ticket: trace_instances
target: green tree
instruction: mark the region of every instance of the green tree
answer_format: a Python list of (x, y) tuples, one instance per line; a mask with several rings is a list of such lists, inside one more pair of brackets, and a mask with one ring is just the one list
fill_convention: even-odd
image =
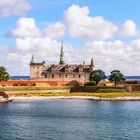
[(118, 70), (113, 70), (112, 72), (111, 70), (111, 75), (109, 77), (109, 81), (111, 81), (115, 83), (115, 87), (117, 84), (117, 82), (125, 81), (125, 78), (123, 74)]
[(94, 81), (88, 81), (84, 83), (84, 86), (95, 86), (96, 84), (96, 82)]
[(1, 66), (0, 69), (0, 81), (6, 81), (10, 78), (8, 72), (7, 72), (5, 67)]
[(103, 71), (99, 69), (100, 70), (95, 70), (91, 72), (89, 78), (90, 82), (93, 81), (95, 81), (96, 85), (102, 80), (106, 79), (105, 71), (104, 73)]

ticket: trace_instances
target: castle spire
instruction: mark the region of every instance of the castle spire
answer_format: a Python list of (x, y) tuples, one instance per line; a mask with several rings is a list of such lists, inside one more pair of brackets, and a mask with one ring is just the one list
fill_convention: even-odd
[(30, 64), (36, 63), (34, 61), (34, 57), (33, 54), (31, 60)]
[(64, 55), (63, 46), (63, 42), (61, 45), (60, 58), (60, 62), (58, 63), (63, 65), (64, 63)]

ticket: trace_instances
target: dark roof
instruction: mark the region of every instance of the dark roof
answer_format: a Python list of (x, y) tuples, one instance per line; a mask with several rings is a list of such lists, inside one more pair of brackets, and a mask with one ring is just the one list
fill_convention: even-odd
[(30, 65), (42, 65), (42, 63), (30, 63)]
[(84, 72), (89, 72), (90, 65), (86, 65), (76, 64), (68, 64), (70, 65), (66, 64), (64, 65), (58, 64), (51, 64), (53, 65), (48, 65), (44, 67), (44, 72), (49, 72), (53, 71), (60, 72), (66, 72), (64, 71), (68, 69), (72, 72), (78, 72), (79, 68), (82, 68)]

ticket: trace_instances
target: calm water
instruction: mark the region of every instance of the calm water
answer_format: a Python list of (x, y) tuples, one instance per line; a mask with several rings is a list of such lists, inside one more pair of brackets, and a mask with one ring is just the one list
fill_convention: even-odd
[(140, 140), (140, 102), (102, 102), (104, 101), (98, 102), (87, 100), (66, 100), (58, 99), (56, 100), (22, 101), (18, 101), (10, 103), (11, 104), (0, 105), (0, 140)]

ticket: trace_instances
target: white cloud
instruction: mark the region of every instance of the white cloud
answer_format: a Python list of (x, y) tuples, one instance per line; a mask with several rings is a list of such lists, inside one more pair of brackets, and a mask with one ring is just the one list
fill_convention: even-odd
[[(94, 41), (86, 43), (86, 44), (83, 48), (79, 49), (77, 49), (69, 44), (64, 44), (64, 50), (65, 62), (70, 64), (71, 63), (81, 63), (85, 60), (86, 64), (90, 64), (90, 59), (93, 57), (95, 61), (95, 65), (96, 69), (100, 69), (104, 70), (108, 75), (111, 70), (117, 69), (121, 70), (125, 75), (139, 75), (140, 71), (139, 64), (140, 66), (140, 59), (139, 55), (140, 49), (140, 39), (132, 41), (129, 43), (123, 43), (125, 42), (119, 40), (113, 41)], [(44, 38), (31, 38), (17, 39), (16, 42), (16, 46), (15, 50), (10, 50), (7, 54), (7, 58), (9, 66), (9, 67), (13, 67), (16, 66), (16, 68), (24, 75), (25, 73), (25, 69), (28, 73), (29, 71), (29, 64), (32, 54), (34, 54), (36, 61), (37, 62), (41, 62), (45, 60), (47, 64), (55, 63), (59, 63), (60, 48), (61, 44), (57, 41), (53, 39), (51, 39), (47, 37), (42, 37)]]
[(12, 15), (21, 15), (26, 14), (24, 13), (31, 9), (31, 6), (27, 0), (0, 0), (0, 17), (6, 17)]
[(22, 38), (39, 37), (48, 37), (53, 39), (57, 39), (63, 36), (64, 36), (65, 32), (65, 27), (61, 22), (53, 23), (55, 24), (50, 24), (44, 29), (42, 29), (38, 27), (34, 18), (21, 17), (17, 22), (16, 27), (9, 32), (9, 36), (17, 38)]
[(5, 58), (6, 54), (8, 59), (5, 59), (4, 62), (13, 74), (14, 68), (15, 66), (19, 72), (23, 75), (25, 75), (25, 73), (29, 73), (29, 65), (32, 54), (35, 56), (36, 62), (40, 62), (44, 60), (49, 64), (52, 63), (58, 63), (59, 61), (60, 49), (61, 43), (57, 40), (65, 34), (65, 30), (69, 31), (70, 37), (74, 37), (79, 38), (86, 39), (88, 42), (79, 49), (78, 49), (70, 44), (64, 44), (65, 60), (66, 63), (81, 63), (85, 60), (88, 65), (92, 56), (95, 61), (95, 65), (97, 69), (103, 69), (108, 75), (111, 70), (115, 69), (119, 69), (126, 75), (139, 75), (140, 71), (139, 64), (140, 66), (140, 59), (139, 55), (140, 49), (140, 39), (134, 40), (127, 43), (123, 41), (119, 40), (111, 41), (107, 41), (104, 39), (108, 39), (116, 35), (122, 35), (133, 36), (138, 35), (138, 31), (134, 22), (128, 19), (125, 23), (122, 32), (116, 25), (109, 21), (104, 19), (103, 17), (93, 17), (89, 16), (89, 11), (88, 7), (81, 7), (73, 5), (66, 11), (64, 16), (65, 22), (57, 22), (53, 24), (50, 24), (44, 29), (39, 28), (33, 18), (20, 18), (17, 23), (16, 27), (9, 32), (11, 36), (15, 37), (15, 47), (6, 51), (5, 50), (4, 46), (2, 51), (0, 47), (0, 51), (4, 54), (0, 58)]
[(44, 31), (45, 33), (48, 37), (56, 39), (62, 37), (65, 33), (65, 27), (62, 23), (58, 22), (54, 24), (50, 24)]
[(140, 67), (136, 67), (140, 65), (140, 59), (139, 55), (140, 49), (140, 39), (127, 43), (125, 43), (119, 40), (113, 41), (95, 41), (87, 43), (83, 50), (84, 57), (88, 60), (93, 56), (93, 57), (95, 61), (95, 65), (97, 69), (103, 69), (108, 75), (111, 70), (118, 69), (122, 71), (125, 75), (139, 75), (140, 71)]
[[(13, 73), (14, 73), (11, 68), (16, 67), (17, 70), (23, 75), (25, 75), (25, 73), (29, 73), (29, 64), (31, 59), (32, 53), (35, 57), (35, 61), (37, 62), (41, 62), (44, 60), (45, 60), (47, 64), (54, 63), (59, 63), (59, 60), (61, 43), (60, 43), (53, 39), (51, 39), (47, 37), (43, 37), (41, 38), (21, 38), (16, 39), (16, 47), (14, 50), (10, 50), (7, 54), (8, 65), (10, 68), (10, 72)], [(71, 52), (73, 52), (71, 47), (67, 45), (64, 46), (66, 56), (68, 56), (67, 58), (71, 60), (71, 59), (73, 55)], [(65, 59), (66, 61), (68, 60), (66, 59)]]
[(17, 50), (24, 52), (28, 52), (32, 53), (31, 52), (35, 53), (39, 53), (42, 52), (40, 53), (47, 51), (45, 52), (49, 51), (49, 48), (53, 50), (54, 47), (56, 51), (58, 44), (56, 40), (53, 40), (47, 37), (42, 37), (40, 38), (30, 38), (16, 39), (16, 46)]
[(130, 20), (128, 20), (124, 23), (124, 27), (123, 32), (122, 34), (126, 36), (136, 36), (140, 33), (137, 32), (139, 32), (136, 28), (136, 23), (135, 25), (134, 21)]
[(94, 17), (89, 16), (89, 11), (88, 7), (80, 7), (77, 5), (73, 5), (65, 12), (64, 17), (65, 21), (69, 32), (70, 36), (74, 37), (81, 38), (89, 40), (93, 40), (108, 39), (113, 37), (118, 31), (118, 27), (110, 21), (105, 19), (104, 18), (100, 16)]
[(9, 34), (11, 37), (23, 38), (28, 37), (40, 37), (42, 35), (41, 31), (37, 26), (34, 19), (33, 18), (29, 18), (23, 17), (21, 18), (17, 21), (16, 28), (12, 29)]

